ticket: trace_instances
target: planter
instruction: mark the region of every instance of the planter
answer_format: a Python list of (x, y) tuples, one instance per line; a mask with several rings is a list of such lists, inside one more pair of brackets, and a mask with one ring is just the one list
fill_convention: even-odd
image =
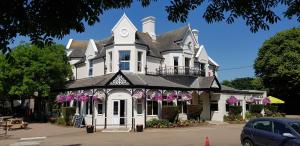
[(87, 126), (86, 129), (87, 133), (93, 133), (94, 131), (94, 126)]
[(136, 131), (139, 132), (143, 132), (143, 125), (136, 125)]

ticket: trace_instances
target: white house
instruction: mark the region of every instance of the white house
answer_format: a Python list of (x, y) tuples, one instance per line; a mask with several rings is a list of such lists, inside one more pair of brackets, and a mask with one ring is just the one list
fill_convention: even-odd
[(155, 118), (161, 118), (161, 110), (163, 106), (170, 105), (176, 105), (182, 108), (179, 118), (186, 119), (188, 114), (186, 109), (188, 105), (197, 105), (203, 107), (200, 118), (210, 120), (223, 121), (223, 116), (226, 115), (226, 99), (233, 95), (239, 99), (238, 104), (243, 105), (243, 116), (246, 110), (247, 99), (252, 96), (263, 97), (266, 93), (262, 91), (243, 91), (219, 85), (217, 73), (219, 66), (208, 54), (204, 46), (199, 44), (199, 30), (193, 29), (189, 25), (157, 35), (155, 30), (156, 24), (155, 17), (150, 16), (142, 19), (142, 30), (138, 31), (136, 27), (125, 14), (124, 14), (112, 29), (112, 34), (106, 38), (101, 40), (76, 40), (70, 39), (66, 47), (67, 52), (74, 76), (74, 80), (72, 81), (62, 90), (62, 94), (79, 94), (84, 93), (89, 97), (88, 100), (72, 100), (70, 105), (78, 107), (76, 114), (83, 115), (87, 124), (95, 124), (97, 128), (107, 128), (126, 127), (130, 129), (134, 128), (138, 124), (145, 126), (146, 121)]

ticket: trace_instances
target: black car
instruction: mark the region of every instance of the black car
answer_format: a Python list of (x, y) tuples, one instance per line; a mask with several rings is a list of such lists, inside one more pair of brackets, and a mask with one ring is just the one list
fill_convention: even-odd
[(300, 146), (300, 120), (291, 119), (283, 118), (259, 118), (251, 120), (244, 126), (244, 127), (241, 134), (240, 139), (243, 146)]

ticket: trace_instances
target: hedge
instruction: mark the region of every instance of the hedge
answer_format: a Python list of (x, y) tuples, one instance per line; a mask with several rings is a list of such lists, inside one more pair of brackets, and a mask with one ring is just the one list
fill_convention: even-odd
[(203, 107), (199, 105), (188, 105), (187, 108), (187, 115), (188, 117), (186, 118), (190, 119), (194, 119), (196, 120), (200, 119), (200, 116), (203, 109)]
[(66, 125), (72, 125), (72, 117), (75, 115), (76, 111), (76, 107), (62, 107), (61, 110), (62, 116), (65, 121)]
[(178, 115), (179, 111), (178, 107), (176, 106), (163, 106), (162, 109), (162, 119), (168, 120), (168, 121), (173, 123), (173, 121), (174, 123)]
[(250, 107), (250, 112), (253, 113), (261, 113), (261, 112), (264, 107), (264, 105), (260, 104), (254, 104), (250, 105), (249, 109)]

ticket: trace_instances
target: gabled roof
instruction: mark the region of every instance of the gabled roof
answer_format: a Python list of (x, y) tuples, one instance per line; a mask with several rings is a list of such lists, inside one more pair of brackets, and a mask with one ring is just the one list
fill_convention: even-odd
[(104, 47), (109, 45), (113, 44), (113, 37), (110, 37), (106, 38), (102, 40), (95, 41), (96, 46), (98, 50), (98, 51), (95, 58), (101, 58), (105, 57), (106, 53), (106, 52)]
[(154, 42), (153, 41), (151, 37), (148, 33), (136, 32), (136, 44), (144, 45), (148, 47), (148, 54), (146, 55), (154, 57), (162, 58), (162, 54), (161, 56), (160, 51), (158, 48), (156, 43)]
[(89, 40), (72, 40), (71, 44), (70, 45), (69, 49), (72, 51), (68, 57), (71, 58), (81, 58), (85, 57), (85, 53), (89, 42)]
[(137, 31), (137, 28), (135, 26), (130, 20), (125, 13), (123, 15), (115, 25), (112, 29), (113, 32), (116, 28), (124, 19), (128, 21), (132, 28), (136, 31)]
[[(158, 36), (156, 40), (153, 40), (149, 34), (147, 33), (140, 32), (136, 32), (136, 38), (135, 43), (137, 44), (146, 46), (148, 48), (147, 55), (148, 56), (156, 57), (159, 58), (163, 58), (161, 54), (162, 52), (167, 51), (178, 50), (182, 50), (182, 47), (181, 47), (179, 42), (183, 40), (186, 36), (188, 31), (190, 31), (190, 27), (187, 25), (177, 29), (164, 33)], [(70, 48), (72, 51), (69, 56), (71, 58), (78, 57), (82, 58), (85, 56), (85, 52), (87, 48), (88, 44), (89, 41), (87, 40), (82, 41), (72, 40), (70, 44)], [(111, 36), (102, 40), (96, 40), (94, 41), (98, 51), (95, 58), (104, 58), (106, 53), (104, 47), (114, 44), (114, 38), (115, 37)], [(127, 15), (122, 16), (125, 18), (126, 16)]]
[(172, 50), (176, 50), (181, 48), (180, 47), (177, 43), (178, 41), (182, 41), (185, 38), (186, 34), (189, 30), (189, 26), (188, 25), (168, 32), (162, 34), (158, 36), (156, 40), (158, 44), (158, 48), (159, 48), (161, 52)]

